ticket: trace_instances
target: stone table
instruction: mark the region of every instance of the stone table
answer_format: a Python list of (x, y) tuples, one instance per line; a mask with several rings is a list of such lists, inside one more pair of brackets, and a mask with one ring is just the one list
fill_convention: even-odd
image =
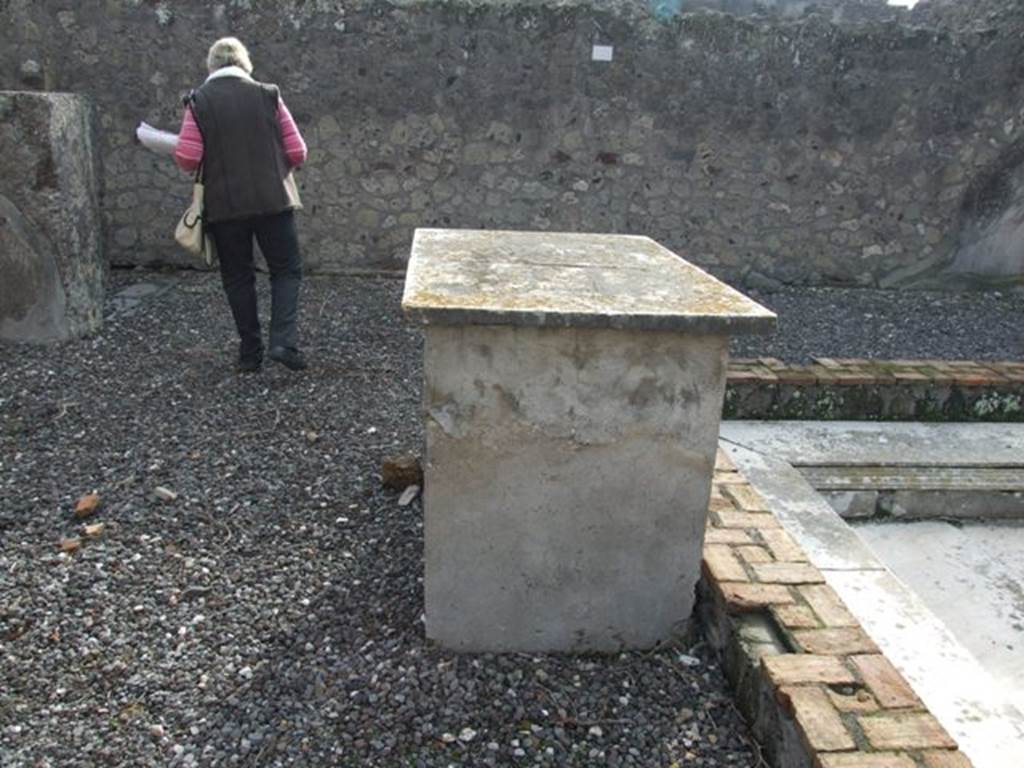
[(474, 651), (602, 651), (651, 647), (685, 630), (695, 597), (724, 390), (729, 334), (771, 330), (775, 315), (648, 238), (635, 236), (423, 229), (415, 233), (402, 308), (425, 329), (424, 400), (427, 439), (424, 488), (426, 636), (449, 648)]

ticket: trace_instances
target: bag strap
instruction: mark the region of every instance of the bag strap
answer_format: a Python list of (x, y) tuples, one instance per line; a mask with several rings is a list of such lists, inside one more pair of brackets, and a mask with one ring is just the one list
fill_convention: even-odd
[(196, 94), (196, 90), (191, 90), (183, 99), (184, 107), (191, 111), (193, 120), (200, 134), (203, 145), (203, 158), (196, 170), (194, 179), (195, 183), (204, 183), (205, 161), (206, 154), (209, 150), (203, 131), (195, 111)]

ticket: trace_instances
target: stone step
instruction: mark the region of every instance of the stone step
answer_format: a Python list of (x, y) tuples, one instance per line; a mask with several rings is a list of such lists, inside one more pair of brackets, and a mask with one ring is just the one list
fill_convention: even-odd
[(926, 465), (920, 466), (872, 466), (826, 465), (822, 466), (801, 466), (800, 470), (812, 487), (820, 491), (866, 490), (889, 491), (975, 491), (1024, 492), (1024, 466), (1012, 467), (966, 467)]

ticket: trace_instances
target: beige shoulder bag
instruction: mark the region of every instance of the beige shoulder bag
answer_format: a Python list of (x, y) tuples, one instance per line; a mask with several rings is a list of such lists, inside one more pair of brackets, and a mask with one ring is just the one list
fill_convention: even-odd
[[(194, 256), (199, 256), (206, 267), (212, 267), (216, 257), (216, 251), (213, 239), (206, 230), (204, 219), (204, 194), (203, 173), (204, 163), (201, 162), (194, 179), (192, 201), (180, 219), (175, 230), (175, 239), (184, 249)], [(191, 109), (191, 103), (195, 95), (190, 93), (186, 100), (187, 108)], [(199, 124), (193, 109), (193, 117), (198, 128)], [(204, 152), (208, 151), (204, 137)]]

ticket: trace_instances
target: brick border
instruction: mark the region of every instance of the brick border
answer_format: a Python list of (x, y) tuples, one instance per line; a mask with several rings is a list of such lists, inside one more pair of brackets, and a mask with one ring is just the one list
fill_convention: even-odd
[(810, 365), (791, 365), (774, 358), (735, 359), (729, 363), (723, 418), (828, 420), (837, 419), (866, 419), (937, 421), (1024, 421), (1024, 361), (987, 362), (927, 360), (879, 360), (818, 358)]
[(786, 768), (969, 768), (972, 764), (871, 639), (797, 544), (783, 529), (767, 504), (720, 449), (710, 500), (702, 569), (700, 609), (711, 645), (720, 653), (740, 707), (775, 766)]

